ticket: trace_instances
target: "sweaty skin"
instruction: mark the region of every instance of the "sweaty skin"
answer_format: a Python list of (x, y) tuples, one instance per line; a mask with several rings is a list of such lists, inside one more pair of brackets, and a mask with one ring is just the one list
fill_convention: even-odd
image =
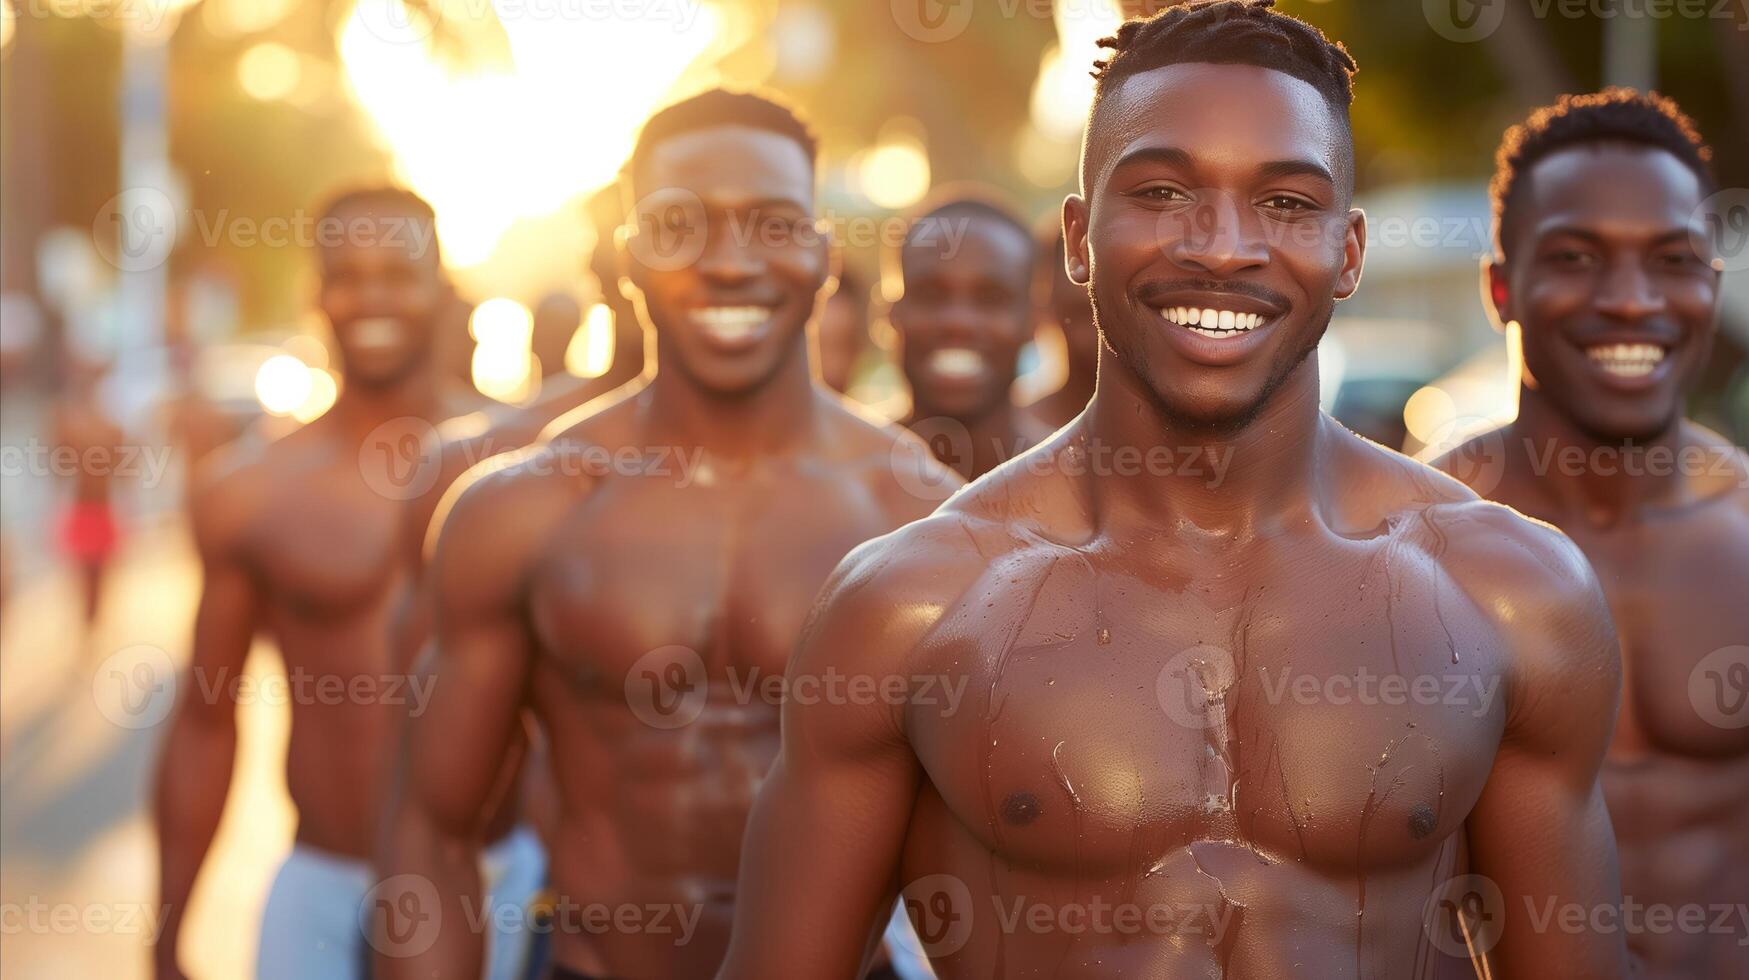
[[(431, 325), (447, 292), (435, 251), (417, 252), (402, 234), (381, 234), (321, 249), (321, 308), (336, 333), (345, 389), (327, 414), (273, 443), (240, 442), (214, 456), (193, 495), (194, 533), (205, 576), (194, 629), (192, 661), (158, 765), (156, 811), (160, 837), (160, 887), (168, 918), (157, 952), (158, 977), (180, 977), (174, 954), (185, 904), (223, 811), (236, 749), (236, 686), (253, 639), (262, 632), (276, 643), (292, 686), (286, 780), (298, 817), (296, 839), (337, 855), (368, 859), (378, 830), (386, 768), (399, 720), (418, 696), (392, 654), (387, 627), (406, 585), (397, 463), (379, 452), (383, 427), (435, 425), (461, 407), (444, 401), (430, 357)], [(342, 214), (350, 220), (380, 219), (388, 230), (420, 217), (374, 206)]]
[[(627, 250), (628, 288), (655, 334), (661, 371), (537, 446), (482, 468), (443, 518), (433, 565), (437, 691), (432, 708), (412, 729), (410, 789), (393, 825), (390, 873), (416, 874), (436, 884), (445, 924), (429, 951), (380, 961), (387, 977), (472, 977), (479, 955), (479, 935), (465, 926), (465, 899), (478, 905), (477, 820), (526, 705), (546, 733), (561, 811), (550, 858), (560, 914), (552, 942), (554, 964), (586, 974), (624, 978), (709, 976), (727, 945), (745, 816), (777, 749), (780, 680), (804, 618), (831, 569), (856, 545), (924, 515), (958, 482), (907, 435), (861, 421), (811, 378), (804, 331), (826, 277), (825, 243), (812, 234), (814, 170), (800, 146), (781, 134), (723, 125), (665, 138), (634, 177), (645, 217), (663, 212), (665, 195), (684, 188), (702, 252), (679, 268), (655, 268), (635, 235)], [(722, 332), (708, 311), (758, 307), (769, 314), (750, 329)], [(784, 223), (798, 233), (737, 241), (732, 222)]]
[[(1623, 892), (1632, 909), (1663, 909), (1664, 925), (1643, 912), (1628, 921), (1628, 942), (1641, 975), (1662, 980), (1721, 980), (1749, 975), (1749, 712), (1749, 666), (1749, 630), (1742, 583), (1749, 581), (1749, 468), (1741, 449), (1681, 416), (1683, 395), (1704, 365), (1717, 322), (1719, 275), (1690, 243), (1707, 238), (1698, 207), (1705, 194), (1694, 175), (1663, 150), (1600, 144), (1560, 151), (1539, 162), (1523, 180), (1509, 255), (1490, 269), (1490, 292), (1499, 321), (1519, 323), (1526, 364), (1516, 421), (1468, 442), (1435, 464), (1489, 497), (1560, 528), (1582, 549), (1601, 581), (1620, 636), (1625, 683), (1621, 714), (1601, 780), (1620, 850)], [(1653, 344), (1662, 352), (1649, 375), (1625, 378), (1591, 359), (1589, 349)]]
[(912, 410), (901, 423), (926, 441), (937, 458), (971, 480), (1045, 439), (1050, 429), (1011, 399), (1018, 357), (1032, 330), (1030, 299), (1031, 238), (1021, 229), (979, 210), (959, 209), (950, 204), (919, 221), (899, 253), (905, 292), (889, 312), (901, 342), (900, 363), (912, 393)]
[[(972, 485), (930, 518), (863, 546), (835, 573), (791, 667), (792, 680), (838, 670), (904, 678), (913, 696), (898, 706), (786, 704), (782, 748), (748, 826), (739, 919), (722, 978), (847, 978), (897, 889), (943, 978), (1040, 977), (1423, 978), (1473, 976), (1454, 922), (1422, 923), (1448, 901), (1497, 929), (1492, 976), (1619, 976), (1624, 955), (1619, 936), (1533, 928), (1524, 899), (1588, 907), (1620, 902), (1609, 823), (1596, 782), (1620, 682), (1607, 610), (1582, 558), (1569, 542), (1425, 467), (1357, 438), (1319, 412), (1316, 364), (1305, 356), (1359, 278), (1366, 229), (1342, 185), (1344, 132), (1313, 87), (1254, 66), (1186, 64), (1135, 74), (1109, 94), (1089, 125), (1087, 195), (1064, 204), (1073, 277), (1090, 281), (1105, 341), (1090, 409), (1045, 444)], [(1223, 480), (1185, 468), (1136, 472), (1116, 464), (1118, 453), (1165, 446), (1232, 455)], [(1265, 325), (1243, 338), (1202, 338), (1160, 312), (1189, 304), (1263, 314)], [(1473, 906), (1464, 874), (1486, 876), (1505, 899)], [(1400, 678), (1397, 697), (1362, 694), (1367, 676)], [(1217, 209), (1216, 234), (1181, 234), (1208, 224), (1184, 215), (1200, 205)], [(965, 685), (958, 705), (933, 692)]]

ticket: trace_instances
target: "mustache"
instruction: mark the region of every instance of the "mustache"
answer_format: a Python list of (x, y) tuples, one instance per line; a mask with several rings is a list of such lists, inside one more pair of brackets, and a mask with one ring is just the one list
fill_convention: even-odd
[(1249, 297), (1271, 306), (1278, 310), (1286, 311), (1293, 307), (1288, 298), (1276, 291), (1259, 284), (1243, 281), (1187, 278), (1149, 282), (1137, 288), (1136, 296), (1145, 304), (1163, 303), (1174, 294), (1189, 291), (1222, 292)]

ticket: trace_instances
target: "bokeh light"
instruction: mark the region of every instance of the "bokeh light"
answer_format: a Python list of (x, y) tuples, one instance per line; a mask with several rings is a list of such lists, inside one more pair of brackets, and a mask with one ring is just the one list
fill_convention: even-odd
[(292, 48), (277, 42), (262, 42), (249, 47), (238, 60), (237, 71), (239, 85), (252, 97), (264, 101), (269, 101), (286, 98), (298, 88), (302, 75), (301, 58)]
[(532, 352), (530, 348), (533, 326), (532, 312), (522, 304), (504, 296), (483, 301), (473, 312), (469, 321), (469, 330), (476, 343), (470, 364), (472, 382), (481, 393), (501, 402), (520, 403), (532, 397), (535, 390)]
[(878, 207), (894, 210), (906, 208), (920, 201), (929, 192), (932, 177), (927, 149), (922, 136), (922, 128), (913, 120), (898, 117), (884, 126), (875, 146), (852, 160), (856, 183), (863, 196)]
[(572, 337), (566, 349), (565, 366), (568, 373), (584, 378), (596, 378), (605, 374), (611, 366), (616, 350), (614, 313), (606, 304), (597, 303), (589, 308), (579, 329)]
[(310, 369), (299, 359), (289, 354), (276, 354), (262, 363), (255, 376), (255, 391), (257, 399), (265, 411), (276, 416), (289, 416), (309, 399), (313, 387)]

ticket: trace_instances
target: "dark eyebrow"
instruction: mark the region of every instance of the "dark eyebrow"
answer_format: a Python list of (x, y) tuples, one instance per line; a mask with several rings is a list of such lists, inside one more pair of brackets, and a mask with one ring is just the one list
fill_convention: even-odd
[(1156, 163), (1161, 165), (1189, 169), (1192, 164), (1191, 156), (1187, 151), (1173, 147), (1143, 146), (1132, 150), (1124, 154), (1114, 166), (1114, 170), (1140, 163)]
[[(1134, 164), (1149, 163), (1190, 170), (1194, 165), (1192, 157), (1186, 150), (1174, 147), (1143, 146), (1130, 151), (1119, 159), (1113, 170)], [(1334, 186), (1334, 177), (1326, 167), (1314, 161), (1301, 159), (1293, 159), (1267, 162), (1257, 168), (1257, 176), (1262, 179), (1269, 180), (1293, 176), (1310, 176)]]
[(1280, 160), (1262, 164), (1257, 171), (1260, 177), (1267, 180), (1296, 176), (1309, 176), (1334, 186), (1335, 181), (1329, 170), (1321, 164), (1308, 160)]

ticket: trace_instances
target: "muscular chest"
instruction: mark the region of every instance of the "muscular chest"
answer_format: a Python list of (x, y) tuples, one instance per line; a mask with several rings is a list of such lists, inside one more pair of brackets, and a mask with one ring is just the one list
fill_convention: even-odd
[(618, 684), (627, 671), (653, 651), (665, 649), (690, 660), (695, 656), (713, 675), (733, 668), (744, 678), (751, 673), (780, 677), (816, 595), (835, 565), (855, 546), (890, 529), (876, 504), (855, 484), (796, 474), (783, 481), (683, 486), (630, 481), (607, 484), (566, 520), (535, 572), (529, 589), (531, 617), (543, 655), (577, 685)]
[(301, 616), (340, 616), (380, 605), (400, 580), (398, 536), (403, 532), (399, 505), (368, 488), (354, 469), (301, 475), (278, 486), (250, 534), (252, 561), (273, 601)]
[(1696, 519), (1605, 531), (1582, 529), (1573, 535), (1594, 566), (1611, 607), (1623, 651), (1624, 705), (1614, 749), (1619, 754), (1635, 755), (1654, 750), (1705, 757), (1749, 754), (1749, 615), (1749, 604), (1743, 600), (1749, 580), (1749, 529), (1734, 521), (1708, 520)]
[(1357, 852), (1374, 865), (1408, 864), (1428, 854), (1463, 821), (1486, 779), (1505, 719), (1502, 655), (1492, 628), (1426, 557), (1398, 554), (1387, 563), (1376, 549), (1289, 565), (1252, 577), (1242, 592), (1195, 581), (1138, 580), (1086, 555), (1030, 561), (992, 570), (979, 597), (942, 634), (930, 662), (966, 688), (956, 711), (911, 707), (908, 721), (933, 784), (957, 819), (988, 847), (1017, 864), (1089, 875), (1142, 876), (1196, 841), (1238, 842), (1268, 861), (1300, 861), (1352, 870)]

